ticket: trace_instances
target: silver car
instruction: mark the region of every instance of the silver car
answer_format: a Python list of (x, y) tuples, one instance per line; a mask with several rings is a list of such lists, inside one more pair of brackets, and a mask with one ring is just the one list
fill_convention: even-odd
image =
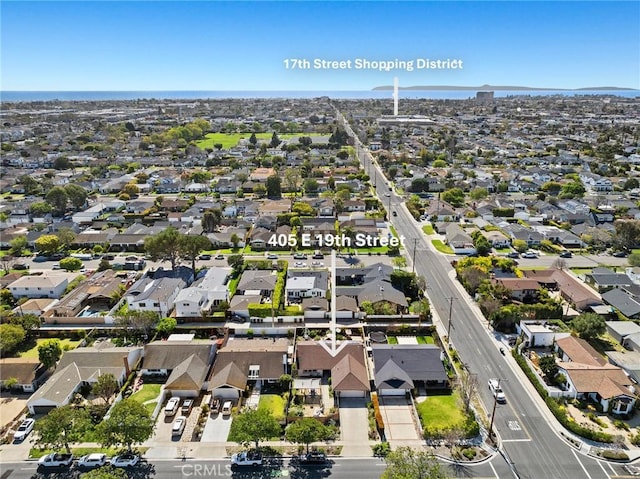
[(27, 418), (29, 419), (24, 420), (18, 428), (14, 434), (14, 441), (23, 441), (33, 429), (35, 424), (35, 420), (31, 418)]

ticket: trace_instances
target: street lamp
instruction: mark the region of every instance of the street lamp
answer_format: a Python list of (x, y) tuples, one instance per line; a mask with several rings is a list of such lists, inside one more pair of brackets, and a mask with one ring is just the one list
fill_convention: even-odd
[(418, 238), (414, 238), (413, 259), (412, 257), (412, 273), (415, 273), (415, 261), (417, 245)]

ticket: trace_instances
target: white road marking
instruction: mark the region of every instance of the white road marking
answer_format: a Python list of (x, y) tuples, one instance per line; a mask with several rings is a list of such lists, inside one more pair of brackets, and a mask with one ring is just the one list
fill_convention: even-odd
[(579, 459), (575, 451), (571, 450), (572, 453), (577, 461), (581, 467), (587, 478), (592, 479), (585, 467)]
[(613, 468), (611, 464), (607, 462), (606, 465), (607, 463), (607, 465), (610, 469), (612, 473), (612, 474), (617, 476), (618, 475), (616, 471)]
[(533, 440), (530, 438), (524, 438), (522, 439), (505, 439), (500, 442), (506, 443), (511, 442), (530, 442)]
[(611, 479), (611, 476), (608, 474), (601, 461), (596, 461), (598, 464), (602, 469), (605, 475), (606, 475), (608, 479)]
[(496, 478), (496, 479), (500, 479), (494, 467), (490, 461), (489, 463), (490, 467), (492, 470)]

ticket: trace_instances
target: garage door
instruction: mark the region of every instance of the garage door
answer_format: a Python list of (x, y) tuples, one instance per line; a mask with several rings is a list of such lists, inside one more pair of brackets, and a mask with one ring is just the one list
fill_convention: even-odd
[(378, 394), (384, 396), (405, 396), (406, 394), (406, 390), (402, 389), (384, 389), (378, 391)]
[(46, 414), (57, 408), (54, 406), (33, 406), (33, 414)]
[(340, 391), (338, 395), (342, 398), (360, 398), (365, 397), (365, 391)]

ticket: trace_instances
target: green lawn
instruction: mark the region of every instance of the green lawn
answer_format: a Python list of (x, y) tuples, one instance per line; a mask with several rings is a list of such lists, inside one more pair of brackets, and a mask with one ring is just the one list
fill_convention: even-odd
[(284, 399), (280, 395), (276, 394), (261, 394), (258, 406), (258, 408), (265, 408), (270, 410), (276, 419), (280, 419), (284, 418), (284, 405), (285, 407)]
[(434, 340), (432, 336), (417, 336), (417, 340), (418, 344), (434, 344)]
[(433, 226), (430, 224), (428, 224), (424, 226), (423, 225), (422, 229), (425, 234), (430, 235), (434, 234), (435, 232)]
[(151, 400), (157, 398), (160, 393), (161, 388), (161, 384), (143, 384), (142, 388), (132, 395), (129, 398), (141, 403)]
[(152, 416), (155, 409), (157, 405), (157, 402), (152, 402), (150, 403), (144, 404), (144, 406), (147, 410), (150, 416)]
[[(210, 133), (205, 136), (205, 139), (197, 141), (196, 144), (200, 149), (213, 148), (215, 144), (220, 143), (224, 149), (235, 147), (242, 138), (250, 139), (252, 133), (235, 133), (231, 134), (223, 133)], [(330, 135), (311, 133), (297, 133), (293, 134), (289, 133), (279, 133), (278, 136), (281, 140), (295, 138), (301, 136), (317, 137)], [(259, 140), (265, 140), (270, 141), (273, 133), (269, 132), (270, 133), (256, 133), (256, 138)]]
[(398, 341), (396, 337), (394, 336), (388, 336), (387, 339), (387, 343), (390, 344), (398, 344)]
[[(81, 447), (71, 447), (71, 450), (75, 457), (80, 457), (92, 453), (104, 453), (108, 456), (114, 456), (121, 452), (122, 448)], [(42, 449), (35, 447), (30, 449), (29, 454), (29, 458), (33, 459), (37, 459), (53, 452), (59, 452), (59, 450), (49, 449)], [(149, 448), (147, 447), (134, 447), (134, 450), (143, 455)]]
[[(38, 345), (49, 339), (37, 339), (36, 345), (30, 349), (26, 351), (19, 353), (21, 358), (38, 359)], [(66, 339), (60, 339), (60, 344), (63, 351), (67, 349), (75, 349), (81, 341), (79, 340), (73, 340), (64, 338)]]
[(238, 277), (234, 278), (229, 281), (228, 288), (230, 295), (231, 296), (235, 295), (236, 290), (238, 285), (241, 278), (240, 274)]
[(430, 428), (440, 428), (444, 429), (457, 424), (461, 424), (464, 420), (464, 416), (459, 404), (458, 394), (454, 393), (449, 395), (441, 395), (429, 396), (423, 401), (417, 404), (417, 411), (420, 416), (423, 428), (428, 426)]
[(445, 244), (440, 240), (432, 240), (432, 243), (436, 250), (444, 254), (452, 254), (454, 253), (452, 249), (447, 245)]

